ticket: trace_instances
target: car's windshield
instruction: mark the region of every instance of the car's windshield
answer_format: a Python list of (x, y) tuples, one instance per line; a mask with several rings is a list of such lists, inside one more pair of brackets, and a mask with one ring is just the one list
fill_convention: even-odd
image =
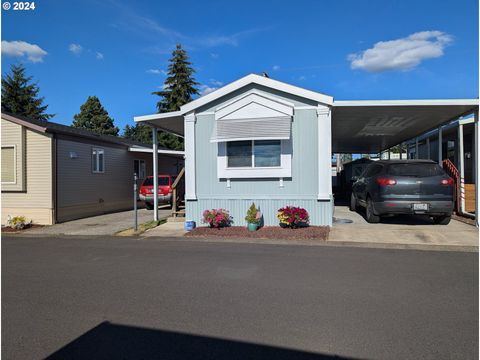
[(389, 164), (387, 172), (390, 175), (402, 176), (423, 177), (427, 177), (434, 176), (443, 175), (444, 173), (443, 169), (436, 164), (430, 163), (403, 163), (399, 164)]
[[(160, 186), (164, 186), (169, 185), (169, 177), (158, 177), (158, 185)], [(143, 184), (145, 186), (153, 186), (153, 177), (146, 178)]]

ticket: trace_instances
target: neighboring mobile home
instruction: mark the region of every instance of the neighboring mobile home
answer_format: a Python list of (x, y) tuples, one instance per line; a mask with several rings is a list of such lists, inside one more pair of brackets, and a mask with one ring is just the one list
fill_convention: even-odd
[[(95, 134), (89, 131), (46, 121), (33, 120), (9, 114), (1, 113), (2, 177), (2, 212), (1, 223), (5, 225), (9, 216), (24, 216), (35, 223), (48, 225), (69, 220), (133, 208), (133, 173), (137, 172), (141, 180), (147, 176), (152, 175), (151, 146), (112, 136)], [(159, 149), (159, 172), (165, 174), (177, 174), (183, 166), (183, 152), (164, 149)]]

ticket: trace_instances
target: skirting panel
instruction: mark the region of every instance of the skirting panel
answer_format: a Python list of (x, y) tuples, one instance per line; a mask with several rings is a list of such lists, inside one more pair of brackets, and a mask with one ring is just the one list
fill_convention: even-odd
[(191, 200), (186, 201), (186, 220), (196, 220), (197, 226), (201, 226), (202, 214), (205, 209), (223, 208), (229, 211), (234, 221), (233, 226), (240, 226), (246, 225), (245, 219), (246, 213), (253, 201), (263, 214), (264, 220), (264, 224), (268, 226), (278, 225), (277, 210), (285, 206), (296, 206), (305, 208), (309, 213), (311, 225), (332, 225), (333, 211), (333, 200), (320, 201), (313, 199), (302, 200), (294, 199), (262, 199), (258, 200), (254, 199), (201, 199), (193, 201)]

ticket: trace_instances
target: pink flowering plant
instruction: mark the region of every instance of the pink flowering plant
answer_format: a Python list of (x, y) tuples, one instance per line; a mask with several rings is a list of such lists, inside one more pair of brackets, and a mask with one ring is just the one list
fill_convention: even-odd
[(203, 217), (202, 221), (206, 224), (213, 228), (219, 228), (223, 227), (230, 226), (233, 221), (233, 219), (230, 215), (228, 211), (224, 209), (212, 209), (210, 210), (205, 210), (203, 213)]
[(277, 217), (279, 219), (281, 227), (286, 227), (295, 228), (303, 226), (308, 226), (309, 222), (309, 214), (305, 209), (300, 207), (287, 206), (278, 210)]

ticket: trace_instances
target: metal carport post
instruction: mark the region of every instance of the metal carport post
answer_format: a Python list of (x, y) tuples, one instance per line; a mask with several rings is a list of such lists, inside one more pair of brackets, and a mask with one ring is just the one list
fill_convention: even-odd
[(152, 126), (152, 136), (153, 134), (152, 143), (153, 141), (152, 148), (153, 173), (154, 203), (154, 221), (158, 221), (159, 217), (158, 216), (158, 138), (157, 140), (158, 135), (158, 131), (156, 127)]
[(474, 113), (474, 134), (475, 148), (474, 153), (475, 189), (475, 220), (477, 228), (479, 227), (480, 223), (479, 219), (480, 211), (480, 199), (479, 182), (480, 178), (479, 153), (479, 113), (478, 108)]

